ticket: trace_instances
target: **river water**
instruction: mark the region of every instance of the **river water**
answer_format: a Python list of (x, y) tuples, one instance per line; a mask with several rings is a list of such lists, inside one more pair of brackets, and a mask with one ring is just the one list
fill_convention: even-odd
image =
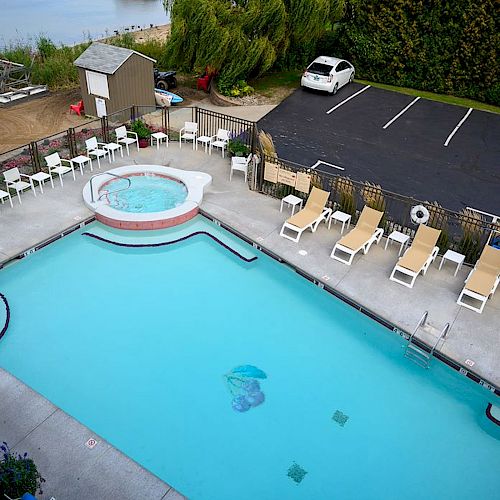
[(11, 0), (0, 0), (0, 47), (19, 41), (32, 41), (41, 35), (49, 37), (55, 43), (73, 44), (81, 42), (89, 38), (96, 39), (113, 34), (114, 30), (122, 30), (135, 26), (148, 27), (152, 24), (159, 25), (169, 23), (161, 0), (25, 0), (21, 1)]

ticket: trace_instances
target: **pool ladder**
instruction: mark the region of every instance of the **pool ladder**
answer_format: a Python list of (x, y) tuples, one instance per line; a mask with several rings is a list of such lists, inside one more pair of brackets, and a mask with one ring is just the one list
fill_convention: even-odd
[[(441, 331), (440, 331), (427, 322), (428, 314), (426, 310), (413, 332), (410, 336), (405, 351), (405, 357), (409, 359), (418, 365), (424, 368), (429, 368), (430, 363), (436, 349), (439, 344), (444, 341), (451, 325), (448, 322)], [(423, 331), (438, 338), (429, 350), (425, 347), (423, 342), (417, 342), (417, 339), (416, 335), (418, 331)]]

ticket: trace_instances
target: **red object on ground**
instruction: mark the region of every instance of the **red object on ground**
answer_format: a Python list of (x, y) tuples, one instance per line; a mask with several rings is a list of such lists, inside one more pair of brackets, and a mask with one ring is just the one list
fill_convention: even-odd
[(70, 115), (72, 110), (73, 111), (80, 116), (84, 111), (84, 107), (83, 100), (82, 100), (77, 103), (79, 104), (74, 105), (70, 105)]
[(197, 81), (197, 90), (202, 90), (208, 93), (209, 91), (209, 87), (211, 80), (211, 75), (207, 74), (203, 76), (198, 78)]

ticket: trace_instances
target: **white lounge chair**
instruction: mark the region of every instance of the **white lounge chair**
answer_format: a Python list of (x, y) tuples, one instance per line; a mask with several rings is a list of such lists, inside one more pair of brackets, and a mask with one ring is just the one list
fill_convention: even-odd
[(193, 151), (197, 146), (197, 142), (196, 140), (198, 132), (198, 124), (195, 122), (185, 122), (184, 127), (180, 129), (179, 136), (179, 147), (181, 148), (183, 139), (186, 141), (192, 141), (193, 145)]
[[(279, 235), (294, 242), (298, 242), (303, 232), (309, 228), (314, 233), (322, 220), (326, 221), (331, 213), (331, 209), (325, 207), (329, 197), (330, 193), (315, 187), (313, 187), (306, 202), (305, 207), (297, 213), (285, 221)], [(296, 234), (293, 236), (286, 234), (286, 230)]]
[[(25, 190), (31, 188), (36, 197), (36, 193), (33, 181), (30, 176), (25, 174), (21, 174), (18, 168), (17, 167), (4, 171), (3, 174), (8, 191), (12, 189), (16, 191), (20, 204), (22, 204), (20, 193)], [(23, 181), (22, 178), (25, 178), (29, 180), (29, 182)]]
[(124, 125), (115, 129), (116, 139), (117, 144), (124, 144), (126, 147), (127, 155), (130, 155), (129, 146), (130, 145), (135, 143), (138, 151), (139, 151), (139, 142), (137, 133), (132, 131), (128, 131)]
[(247, 182), (248, 170), (249, 165), (252, 158), (252, 154), (249, 154), (248, 157), (239, 157), (235, 156), (231, 158), (230, 181), (232, 180), (232, 176), (234, 171), (240, 171), (244, 173), (245, 182)]
[[(411, 246), (406, 250), (404, 254), (399, 260), (391, 273), (390, 280), (411, 288), (413, 287), (416, 279), (420, 273), (425, 274), (430, 265), (435, 259), (438, 254), (439, 249), (436, 245), (440, 235), (441, 231), (421, 224), (418, 229)], [(410, 281), (404, 280), (402, 276), (410, 276)]]
[(65, 173), (72, 172), (73, 178), (76, 181), (73, 163), (69, 160), (60, 158), (59, 154), (60, 153), (56, 152), (44, 158), (47, 165), (49, 174), (51, 175), (54, 173), (59, 175), (60, 181), (61, 186), (63, 186), (63, 181), (62, 177)]
[(108, 162), (111, 163), (111, 158), (109, 150), (104, 149), (105, 143), (98, 142), (96, 137), (91, 137), (85, 141), (86, 144), (87, 156), (91, 158), (94, 157), (97, 159), (98, 166), (100, 169), (100, 158), (107, 156), (108, 158)]
[(211, 137), (209, 153), (211, 153), (213, 147), (220, 148), (222, 152), (222, 158), (224, 158), (224, 153), (230, 138), (230, 131), (223, 129), (218, 129), (217, 135)]
[[(465, 284), (456, 303), (481, 314), (487, 301), (495, 292), (500, 281), (500, 250), (488, 245), (484, 249), (474, 268), (469, 274), (465, 282)], [(463, 301), (466, 297), (475, 301), (471, 303)], [(476, 305), (478, 301), (480, 305)]]
[[(337, 242), (331, 252), (331, 257), (347, 265), (351, 265), (355, 255), (362, 250), (366, 255), (373, 243), (379, 243), (383, 235), (383, 229), (378, 227), (383, 216), (383, 212), (377, 211), (365, 205), (361, 213), (355, 228), (354, 228)], [(345, 254), (349, 255), (347, 259), (343, 256)]]

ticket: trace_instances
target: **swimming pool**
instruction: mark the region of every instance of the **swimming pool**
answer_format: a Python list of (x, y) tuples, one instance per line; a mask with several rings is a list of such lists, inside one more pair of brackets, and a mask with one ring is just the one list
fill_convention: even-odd
[[(484, 409), (495, 396), (436, 361), (427, 372), (404, 358), (404, 340), (200, 216), (187, 223), (165, 231), (124, 233), (94, 223), (0, 271), (1, 290), (9, 300), (12, 312), (11, 326), (0, 344), (0, 366), (6, 369), (193, 500), (301, 499), (460, 499), (495, 498), (500, 490), (500, 441), (484, 431)], [(238, 384), (257, 379), (264, 401), (241, 412), (232, 404), (236, 395), (228, 378), (235, 376)], [(156, 248), (120, 248), (82, 235), (83, 231), (130, 244), (179, 240), (195, 232), (209, 232), (245, 259), (203, 234)]]

